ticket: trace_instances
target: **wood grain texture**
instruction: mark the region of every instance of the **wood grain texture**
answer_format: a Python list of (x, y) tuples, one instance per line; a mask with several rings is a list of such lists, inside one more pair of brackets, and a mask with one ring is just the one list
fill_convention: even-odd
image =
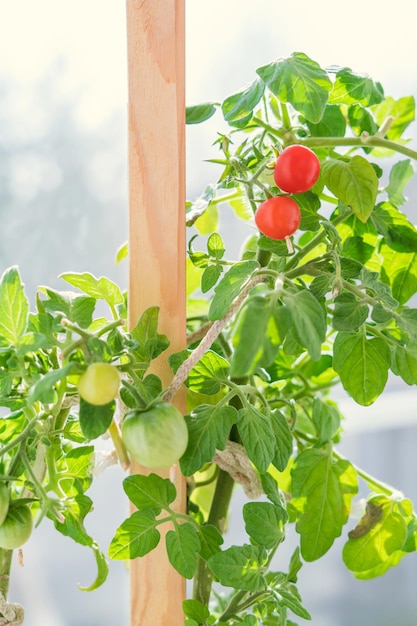
[[(171, 343), (169, 353), (185, 348), (185, 74), (185, 13), (184, 0), (126, 0), (129, 89), (128, 115), (129, 123), (129, 202), (130, 206), (129, 247), (129, 325), (133, 327), (145, 309), (151, 306), (160, 306), (159, 331), (167, 335)], [(161, 539), (158, 548), (148, 555), (131, 562), (131, 626), (180, 626), (183, 622), (182, 601), (185, 597), (185, 582), (169, 564), (165, 551), (165, 534), (169, 528), (165, 524), (160, 527)], [(177, 488), (178, 496), (175, 506), (179, 511), (185, 511), (185, 481), (178, 467), (156, 472), (162, 476), (171, 478)], [(152, 371), (160, 376), (165, 387), (172, 377), (165, 353), (154, 363)], [(179, 393), (174, 402), (180, 410), (185, 411), (185, 397)], [(131, 473), (149, 473), (135, 464)]]

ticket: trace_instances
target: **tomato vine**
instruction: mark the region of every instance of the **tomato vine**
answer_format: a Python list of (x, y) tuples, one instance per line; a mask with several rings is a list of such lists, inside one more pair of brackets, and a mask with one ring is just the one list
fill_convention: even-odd
[[(108, 559), (141, 558), (160, 543), (160, 525), (170, 522), (165, 544), (171, 564), (186, 579), (193, 579), (193, 594), (184, 604), (185, 626), (284, 625), (311, 618), (297, 587), (300, 568), (313, 566), (344, 533), (342, 556), (346, 566), (358, 580), (380, 576), (417, 548), (417, 518), (409, 499), (339, 454), (344, 419), (330, 392), (339, 384), (358, 404), (369, 406), (384, 392), (389, 373), (401, 378), (406, 385), (417, 385), (417, 310), (411, 303), (417, 291), (417, 232), (405, 194), (417, 152), (407, 145), (406, 131), (414, 118), (415, 99), (386, 97), (380, 84), (347, 68), (324, 69), (302, 52), (259, 68), (252, 84), (222, 101), (187, 108), (188, 123), (201, 123), (218, 113), (229, 128), (217, 136), (218, 158), (212, 159), (219, 179), (187, 206), (187, 224), (191, 229), (187, 254), (188, 306), (188, 349), (169, 357), (173, 380), (166, 389), (149, 368), (154, 359), (164, 354), (170, 340), (158, 331), (158, 308), (148, 308), (129, 332), (126, 325), (126, 294), (108, 278), (68, 272), (61, 277), (74, 291), (39, 288), (33, 312), (17, 266), (5, 270), (0, 281), (0, 403), (5, 412), (0, 421), (0, 594), (6, 599), (12, 548), (28, 540), (33, 525), (49, 518), (58, 532), (91, 549), (97, 564), (97, 578), (84, 590), (92, 590), (106, 581)], [(176, 496), (174, 484), (156, 474), (127, 476), (122, 486), (136, 510), (116, 528), (110, 546), (101, 550), (83, 524), (94, 503), (86, 493), (92, 482), (96, 440), (109, 431), (118, 461), (127, 469), (130, 455), (146, 453), (151, 467), (164, 461), (164, 451), (181, 439), (170, 462), (178, 461), (188, 484), (188, 514), (177, 514), (171, 506)], [(234, 485), (239, 484), (247, 497), (241, 513), (247, 535), (242, 545), (222, 546)], [(240, 258), (228, 255), (228, 241), (220, 234), (219, 213), (229, 206), (241, 221), (242, 245)], [(295, 224), (278, 232), (266, 229), (259, 213), (265, 206), (280, 210), (283, 204), (297, 207)], [(275, 560), (289, 525), (294, 525), (300, 541), (287, 566), (276, 570)], [(361, 480), (369, 492), (360, 522), (355, 525), (350, 514)], [(293, 154), (297, 174), (285, 172), (289, 185), (274, 174), (283, 154)], [(298, 176), (297, 161), (303, 153), (314, 171), (304, 186), (290, 184)], [(184, 383), (187, 390), (187, 416), (178, 415), (170, 403)], [(7, 525), (20, 520), (25, 532), (14, 541)], [(229, 591), (226, 600), (212, 593), (213, 580)], [(155, 420), (158, 446), (145, 441)], [(107, 304), (108, 316), (100, 317), (94, 313), (98, 302)], [(174, 416), (181, 431), (171, 431), (166, 420)], [(87, 379), (97, 369), (107, 376)], [(271, 214), (274, 228), (283, 214)], [(388, 533), (392, 539), (389, 545), (380, 540)]]

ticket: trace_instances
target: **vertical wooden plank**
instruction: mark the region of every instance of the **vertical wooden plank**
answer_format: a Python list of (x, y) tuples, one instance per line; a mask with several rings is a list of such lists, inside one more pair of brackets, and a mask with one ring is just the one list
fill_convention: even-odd
[[(185, 71), (185, 13), (184, 0), (127, 0), (127, 25), (129, 92), (128, 112), (129, 124), (129, 181), (130, 203), (129, 252), (129, 323), (132, 328), (144, 310), (155, 305), (160, 307), (160, 331), (168, 336), (171, 342), (170, 351), (175, 352), (185, 347)], [(131, 562), (131, 626), (183, 624), (182, 601), (185, 597), (185, 582), (168, 562), (165, 551), (165, 534), (168, 529), (165, 523), (161, 528), (161, 540), (157, 549), (148, 555)], [(185, 511), (185, 482), (177, 465), (169, 470), (158, 472), (162, 477), (171, 477), (177, 490), (176, 510)], [(164, 354), (156, 363), (152, 371), (160, 376), (165, 387), (172, 377)], [(174, 400), (180, 410), (185, 411), (185, 400), (182, 395)], [(132, 473), (148, 473), (144, 468), (133, 466)]]

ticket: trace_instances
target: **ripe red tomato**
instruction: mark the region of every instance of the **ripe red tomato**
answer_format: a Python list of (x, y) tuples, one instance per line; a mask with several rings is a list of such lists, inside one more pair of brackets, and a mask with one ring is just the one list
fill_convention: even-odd
[(284, 196), (274, 196), (264, 201), (258, 208), (255, 214), (255, 222), (258, 228), (263, 234), (272, 239), (281, 240), (293, 234), (299, 226), (301, 219), (300, 210), (298, 205), (294, 199)]
[(275, 164), (274, 171), (274, 179), (277, 186), (283, 191), (287, 193), (302, 193), (311, 189), (319, 177), (320, 171), (320, 161), (314, 152), (305, 146), (294, 144), (285, 148), (279, 156)]
[(180, 411), (170, 403), (162, 402), (144, 411), (132, 411), (126, 414), (122, 424), (122, 439), (128, 451), (137, 462), (146, 467), (153, 468), (162, 468), (169, 467), (179, 460), (186, 450), (188, 442), (188, 431), (185, 419)]

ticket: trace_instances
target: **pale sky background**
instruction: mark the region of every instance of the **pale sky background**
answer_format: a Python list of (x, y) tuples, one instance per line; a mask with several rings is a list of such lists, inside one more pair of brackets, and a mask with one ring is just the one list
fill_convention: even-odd
[[(417, 94), (417, 44), (414, 0), (352, 0), (345, 2), (330, 0), (301, 1), (293, 0), (186, 0), (187, 104), (221, 100), (254, 79), (256, 68), (295, 51), (303, 52), (322, 65), (346, 65), (381, 82), (387, 95), (398, 97)], [(0, 0), (0, 85), (7, 82), (7, 92), (0, 95), (0, 142), (18, 146), (30, 140), (42, 140), (48, 136), (51, 122), (34, 86), (53, 75), (55, 104), (73, 102), (71, 116), (81, 130), (106, 134), (107, 124), (115, 112), (125, 116), (127, 100), (125, 2), (118, 0)], [(80, 569), (85, 561), (94, 569), (86, 553), (68, 541), (68, 552), (61, 552), (62, 538), (49, 539), (47, 522), (36, 531), (40, 542), (32, 541), (25, 552), (27, 565), (18, 572), (15, 599), (28, 605), (27, 626), (68, 626), (70, 614), (75, 616), (70, 626), (105, 626), (116, 623), (106, 608), (109, 590), (120, 578), (112, 579), (101, 590), (90, 595), (80, 593), (75, 586), (79, 579), (83, 584), (93, 575)], [(208, 125), (189, 128), (187, 152), (188, 187), (200, 189), (212, 178), (210, 166), (199, 162), (206, 157), (220, 117)], [(29, 163), (30, 178), (18, 168), (10, 184), (23, 203), (30, 201), (40, 188), (52, 190), (59, 185), (59, 174), (45, 162)], [(111, 154), (99, 155), (90, 170), (98, 193), (124, 196), (126, 181), (117, 177)], [(106, 497), (106, 484), (99, 481), (96, 489), (104, 491), (95, 511), (97, 530), (106, 544), (108, 533), (99, 519), (114, 513), (114, 507)], [(398, 395), (388, 414), (402, 404), (408, 409), (401, 416), (405, 422), (414, 420), (414, 402), (403, 400), (398, 405)], [(89, 607), (98, 621), (76, 621), (76, 609), (88, 611)], [(54, 574), (57, 567), (65, 567), (64, 591), (58, 588), (60, 581)], [(363, 424), (363, 408), (358, 408), (353, 417)], [(380, 422), (377, 402), (369, 411)], [(110, 472), (111, 490), (121, 488)], [(127, 602), (122, 591), (112, 604)], [(37, 566), (44, 567), (43, 575), (38, 577)], [(126, 155), (122, 152), (114, 157), (123, 160)], [(47, 555), (40, 549), (49, 546)], [(385, 410), (390, 402), (384, 398)], [(64, 601), (72, 608), (65, 610)]]

